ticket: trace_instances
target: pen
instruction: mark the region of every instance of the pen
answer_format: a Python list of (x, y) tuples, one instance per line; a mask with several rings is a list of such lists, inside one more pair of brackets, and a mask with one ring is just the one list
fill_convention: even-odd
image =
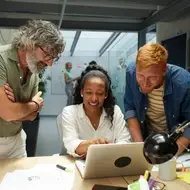
[(155, 181), (152, 177), (149, 182), (149, 189), (152, 190), (155, 183)]
[(185, 159), (187, 160), (181, 161), (183, 162), (190, 161), (190, 159)]
[(55, 166), (60, 169), (68, 172), (72, 172), (72, 169), (67, 168), (58, 164)]

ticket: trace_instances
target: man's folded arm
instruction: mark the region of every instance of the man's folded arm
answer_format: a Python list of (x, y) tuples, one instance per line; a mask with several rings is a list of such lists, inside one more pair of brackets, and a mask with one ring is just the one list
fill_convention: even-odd
[(29, 115), (19, 119), (19, 120), (16, 121), (27, 121), (25, 120), (33, 121), (37, 116), (38, 112), (34, 112), (30, 114)]
[(0, 117), (7, 121), (13, 121), (18, 120), (27, 116), (36, 111), (38, 107), (37, 106), (34, 102), (24, 103), (15, 103), (11, 101), (7, 98), (7, 96), (4, 91), (4, 86), (0, 87)]

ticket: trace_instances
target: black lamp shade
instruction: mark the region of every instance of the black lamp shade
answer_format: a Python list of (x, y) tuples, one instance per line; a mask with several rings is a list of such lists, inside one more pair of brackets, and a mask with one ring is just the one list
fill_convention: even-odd
[(178, 147), (176, 143), (167, 133), (163, 132), (158, 132), (160, 133), (153, 133), (145, 139), (144, 146), (143, 150), (144, 156), (149, 163), (152, 164), (160, 164), (166, 162), (172, 158), (174, 157), (178, 150)]

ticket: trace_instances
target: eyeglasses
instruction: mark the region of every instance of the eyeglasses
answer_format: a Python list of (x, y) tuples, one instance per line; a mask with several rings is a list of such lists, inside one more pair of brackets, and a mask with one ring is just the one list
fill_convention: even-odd
[(154, 186), (155, 190), (165, 190), (166, 189), (166, 185), (162, 182), (156, 181), (155, 182)]
[(44, 52), (45, 56), (45, 61), (50, 61), (51, 60), (58, 61), (60, 57), (58, 56), (54, 56), (50, 54), (50, 53), (45, 51), (41, 46), (37, 46)]

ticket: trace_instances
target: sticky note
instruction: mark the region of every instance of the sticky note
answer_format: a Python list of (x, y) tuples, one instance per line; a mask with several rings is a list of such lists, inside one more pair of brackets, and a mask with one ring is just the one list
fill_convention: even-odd
[(186, 173), (178, 174), (177, 176), (178, 178), (184, 181), (189, 184), (190, 184), (190, 172), (184, 172)]

